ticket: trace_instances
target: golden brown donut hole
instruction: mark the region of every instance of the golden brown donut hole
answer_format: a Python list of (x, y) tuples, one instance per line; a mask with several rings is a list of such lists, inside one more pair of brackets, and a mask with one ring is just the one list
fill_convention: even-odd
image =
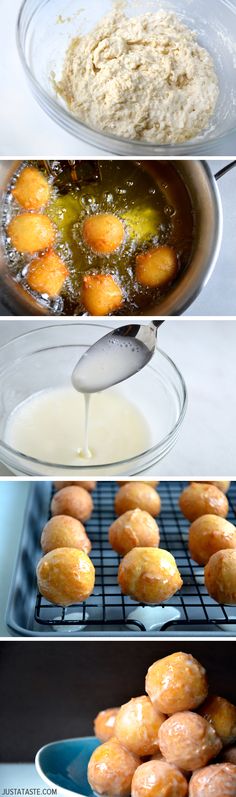
[(94, 587), (95, 577), (95, 571), (92, 563), (87, 554), (82, 551), (77, 549), (64, 547), (55, 549), (47, 553), (38, 563), (36, 572), (37, 576), (38, 588), (43, 597), (50, 602), (64, 606), (68, 606), (74, 603), (80, 603), (87, 599), (92, 592)]
[(88, 781), (91, 787), (96, 793), (113, 797), (126, 797), (130, 796), (132, 779), (135, 771), (141, 762), (139, 758), (126, 749), (120, 744), (118, 740), (113, 737), (93, 751), (88, 766)]
[(101, 254), (110, 254), (120, 247), (125, 235), (125, 231), (123, 223), (116, 215), (109, 213), (99, 213), (87, 217), (84, 222), (82, 233), (84, 239), (87, 245), (91, 248), (93, 252)]
[(181, 587), (183, 583), (174, 558), (169, 552), (158, 548), (141, 548), (137, 547), (128, 552), (120, 563), (118, 573), (118, 581), (123, 593), (142, 603), (151, 604), (156, 604), (161, 603), (174, 595)]
[(120, 743), (127, 747), (131, 752), (141, 757), (152, 755), (159, 749), (158, 738), (159, 729), (162, 723), (166, 719), (165, 715), (155, 710), (149, 698), (145, 695), (131, 699), (128, 703), (121, 706), (116, 718), (114, 732)]
[(78, 486), (82, 487), (89, 492), (92, 492), (96, 487), (96, 481), (80, 481), (77, 480), (73, 481), (55, 481), (54, 483), (54, 487), (56, 491), (58, 491), (68, 486)]
[(236, 605), (236, 551), (227, 549), (228, 550), (221, 550), (211, 556), (204, 570), (205, 585), (211, 597), (219, 603), (221, 604)]
[(208, 761), (216, 757), (222, 748), (222, 744), (213, 727), (201, 716), (191, 711), (182, 711), (174, 714), (170, 717), (161, 725), (158, 736), (160, 749), (165, 759), (179, 768), (191, 772), (206, 765)]
[(81, 291), (81, 301), (87, 311), (90, 315), (101, 316), (105, 316), (119, 309), (123, 303), (123, 296), (121, 288), (111, 274), (87, 274), (83, 279)]
[(136, 262), (135, 275), (138, 282), (142, 285), (152, 287), (162, 287), (166, 285), (177, 276), (178, 270), (178, 263), (176, 253), (172, 247), (166, 245), (158, 246), (150, 249), (136, 256)]
[(26, 276), (27, 283), (32, 290), (42, 294), (44, 293), (52, 297), (60, 294), (65, 280), (69, 273), (65, 263), (52, 249), (36, 259), (33, 259), (29, 265)]
[(194, 773), (189, 784), (189, 797), (235, 797), (236, 793), (236, 765), (224, 763), (222, 764), (214, 764), (204, 768), (199, 771)]
[(121, 515), (130, 510), (138, 508), (149, 513), (155, 518), (160, 513), (161, 507), (161, 501), (159, 496), (155, 489), (143, 482), (129, 482), (123, 485), (118, 491), (115, 497), (115, 511), (117, 515)]
[(67, 486), (57, 492), (53, 497), (51, 504), (51, 511), (52, 515), (69, 515), (83, 522), (89, 519), (93, 510), (93, 501), (91, 495), (84, 488), (77, 486)]
[(228, 501), (225, 495), (216, 487), (210, 484), (197, 482), (199, 483), (192, 483), (184, 489), (179, 498), (179, 505), (183, 514), (188, 520), (192, 522), (199, 517), (203, 515), (210, 514), (216, 515), (225, 518), (228, 512)]
[(109, 532), (109, 541), (112, 547), (119, 555), (123, 556), (134, 547), (155, 547), (159, 545), (160, 537), (159, 529), (155, 519), (148, 513), (138, 508), (126, 512), (115, 520), (110, 527)]
[(94, 732), (96, 736), (100, 741), (104, 742), (109, 740), (114, 734), (114, 729), (116, 717), (119, 711), (119, 708), (109, 708), (99, 712), (94, 721)]
[(72, 517), (64, 515), (56, 515), (49, 520), (44, 527), (41, 537), (41, 546), (44, 553), (46, 553), (57, 548), (61, 548), (65, 547), (76, 548), (83, 551), (88, 554), (91, 550), (91, 543), (81, 522), (78, 520)]
[(206, 565), (212, 555), (218, 551), (224, 549), (236, 549), (236, 529), (234, 525), (225, 519), (215, 515), (203, 515), (195, 520), (192, 524), (189, 530), (189, 549), (192, 559), (202, 566)]
[(145, 685), (146, 690), (155, 708), (167, 714), (173, 714), (177, 712), (195, 709), (204, 701), (208, 693), (208, 683), (205, 669), (202, 666), (191, 654), (180, 652), (176, 652), (153, 663), (148, 670)]
[(205, 717), (206, 720), (212, 724), (221, 740), (223, 745), (224, 746), (228, 745), (236, 740), (236, 706), (231, 703), (226, 699), (219, 696), (212, 696), (206, 700), (200, 710), (201, 715)]
[(8, 226), (7, 233), (11, 240), (12, 245), (20, 252), (23, 254), (32, 254), (46, 249), (52, 246), (55, 240), (56, 232), (53, 224), (47, 215), (33, 212), (24, 212), (14, 217)]
[(185, 797), (188, 792), (188, 785), (186, 780), (180, 771), (174, 766), (165, 761), (157, 761), (153, 760), (142, 764), (136, 770), (133, 777), (131, 793), (132, 797)]

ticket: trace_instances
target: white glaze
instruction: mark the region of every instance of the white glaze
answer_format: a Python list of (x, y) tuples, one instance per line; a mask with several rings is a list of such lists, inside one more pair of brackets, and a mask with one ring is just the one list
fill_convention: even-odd
[[(81, 456), (81, 451), (84, 447), (85, 414), (84, 395), (77, 393), (72, 386), (42, 391), (32, 395), (28, 400), (20, 404), (9, 417), (6, 427), (4, 438), (6, 443), (21, 452), (45, 462), (68, 465), (79, 465), (89, 461)], [(104, 393), (98, 393), (91, 396), (91, 401), (89, 417), (89, 446), (92, 464), (106, 464), (116, 462), (139, 454), (149, 448), (151, 435), (147, 422), (135, 405), (131, 403), (118, 390), (110, 389)]]

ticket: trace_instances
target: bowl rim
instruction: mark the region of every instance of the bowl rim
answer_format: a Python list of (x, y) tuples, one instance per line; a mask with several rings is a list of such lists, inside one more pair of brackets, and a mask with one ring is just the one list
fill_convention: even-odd
[[(188, 394), (186, 382), (180, 370), (169, 355), (167, 354), (158, 346), (156, 353), (161, 355), (161, 360), (167, 361), (177, 378), (182, 392), (181, 405), (177, 420), (169, 433), (156, 444), (134, 456), (125, 459), (93, 466), (90, 460), (87, 465), (81, 464), (81, 470), (90, 471), (93, 467), (102, 473), (105, 468), (133, 465), (138, 462), (142, 457), (151, 456), (165, 445), (169, 446), (173, 440), (173, 444), (182, 425), (187, 410), (188, 400)], [(0, 438), (0, 452), (5, 451), (10, 455), (19, 459), (24, 464), (29, 463), (40, 466), (61, 471), (65, 471), (69, 470), (75, 473), (79, 473), (80, 465), (67, 465), (59, 463), (46, 462), (34, 457), (27, 455), (20, 451), (9, 446), (4, 440)], [(48, 324), (29, 331), (11, 339), (9, 342), (0, 347), (0, 354), (13, 344), (24, 338), (36, 335), (42, 330), (50, 330), (60, 324), (59, 319), (57, 325)], [(80, 323), (85, 328), (85, 324), (81, 321), (74, 324), (72, 321), (61, 324), (63, 328), (68, 326), (75, 327)], [(156, 369), (149, 363), (145, 366), (156, 373)], [(97, 325), (93, 322), (92, 326), (96, 327)], [(26, 353), (26, 357), (33, 353)], [(99, 328), (107, 325), (101, 324)], [(71, 346), (71, 343), (65, 345)], [(167, 454), (169, 449), (167, 446)]]
[[(169, 156), (173, 155), (177, 156), (189, 154), (203, 154), (205, 147), (213, 146), (236, 131), (236, 123), (225, 132), (216, 136), (191, 139), (180, 144), (159, 144), (133, 139), (125, 139), (110, 133), (104, 133), (88, 125), (81, 121), (65, 107), (52, 97), (48, 93), (34, 76), (27, 62), (23, 45), (21, 38), (21, 28), (22, 18), (30, 0), (22, 0), (20, 8), (17, 16), (16, 29), (16, 39), (18, 51), (22, 65), (33, 88), (35, 96), (43, 110), (58, 124), (62, 127), (64, 121), (67, 132), (84, 141), (91, 143), (89, 138), (95, 134), (97, 138), (96, 146), (109, 152), (116, 153), (117, 149), (112, 149), (112, 141), (115, 145), (119, 145), (127, 151), (119, 153), (127, 156), (132, 153), (134, 155), (156, 154)], [(231, 0), (217, 0), (218, 3), (227, 5), (230, 11), (236, 16), (236, 7), (232, 4)], [(47, 4), (51, 0), (38, 0), (38, 9), (43, 4)]]
[(66, 795), (71, 794), (78, 794), (78, 797), (86, 797), (79, 792), (74, 792), (70, 790), (60, 786), (53, 781), (49, 779), (42, 768), (41, 763), (41, 756), (44, 752), (46, 750), (59, 744), (65, 744), (77, 741), (86, 741), (84, 742), (95, 740), (96, 742), (96, 736), (86, 736), (84, 737), (71, 737), (67, 739), (62, 739), (51, 742), (42, 746), (37, 752), (35, 756), (35, 767), (37, 772), (42, 779), (50, 786), (57, 787), (58, 794), (62, 794)]

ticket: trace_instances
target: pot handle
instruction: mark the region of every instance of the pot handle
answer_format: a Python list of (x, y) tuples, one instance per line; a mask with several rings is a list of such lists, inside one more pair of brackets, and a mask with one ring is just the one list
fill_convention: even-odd
[(232, 169), (236, 167), (236, 160), (234, 160), (227, 165), (225, 166), (215, 174), (215, 180), (218, 181), (222, 177), (228, 172)]

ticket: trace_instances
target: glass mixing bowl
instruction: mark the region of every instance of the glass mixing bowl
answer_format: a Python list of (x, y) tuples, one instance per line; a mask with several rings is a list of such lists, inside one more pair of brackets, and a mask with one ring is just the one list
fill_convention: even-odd
[[(112, 8), (113, 0), (89, 0), (86, 5), (80, 0), (24, 0), (19, 15), (17, 29), (17, 39), (20, 56), (35, 98), (48, 115), (70, 133), (96, 147), (118, 154), (135, 156), (146, 155), (189, 155), (205, 153), (211, 153), (213, 144), (218, 143), (222, 137), (236, 130), (236, 85), (235, 76), (236, 54), (236, 4), (231, 0), (161, 0), (150, 0), (145, 5), (146, 10), (174, 10), (187, 26), (197, 31), (199, 43), (209, 51), (214, 60), (219, 79), (220, 93), (216, 111), (207, 130), (197, 137), (180, 145), (156, 145), (149, 143), (124, 139), (95, 130), (77, 120), (54, 90), (51, 75), (55, 74), (56, 80), (60, 79), (65, 54), (69, 41), (79, 33), (87, 33)], [(136, 0), (127, 0), (126, 13), (131, 16), (144, 12), (144, 5)]]
[(187, 397), (185, 382), (177, 367), (167, 355), (158, 349), (148, 366), (136, 375), (118, 386), (119, 392), (135, 405), (148, 421), (150, 432), (150, 447), (136, 456), (123, 461), (104, 463), (93, 467), (90, 460), (87, 465), (71, 466), (40, 461), (12, 448), (4, 442), (4, 432), (9, 416), (20, 403), (30, 397), (32, 393), (50, 388), (67, 386), (70, 382), (72, 372), (80, 356), (91, 345), (114, 327), (89, 323), (83, 322), (50, 325), (22, 335), (0, 348), (0, 461), (18, 475), (73, 477), (88, 476), (112, 476), (135, 475), (153, 466), (171, 450), (175, 443), (183, 421), (186, 409)]

